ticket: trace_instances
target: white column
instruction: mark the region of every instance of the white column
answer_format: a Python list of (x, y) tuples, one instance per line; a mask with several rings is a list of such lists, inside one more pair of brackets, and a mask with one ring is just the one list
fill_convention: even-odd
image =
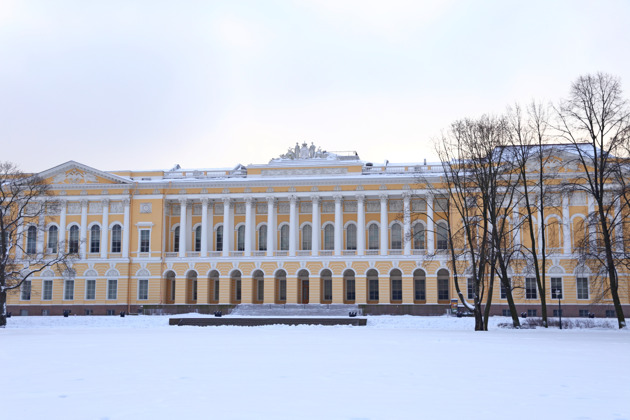
[(434, 228), (435, 224), (434, 224), (433, 201), (433, 195), (430, 194), (426, 196), (427, 210), (427, 231), (426, 229), (427, 237), (427, 253), (429, 254), (433, 253), (435, 249), (434, 246), (434, 241), (435, 233)]
[(334, 237), (334, 256), (340, 256), (341, 254), (342, 245), (343, 219), (342, 206), (343, 200), (341, 195), (334, 195), (335, 203), (335, 214)]
[(589, 232), (588, 231), (589, 239), (588, 237), (589, 248), (592, 250), (596, 243), (596, 223), (590, 223), (589, 218), (594, 214), (595, 210), (595, 201), (590, 194), (587, 193), (588, 207), (588, 211), (587, 218), (585, 222), (588, 224), (588, 228)]
[(123, 233), (122, 256), (124, 258), (129, 258), (129, 248), (130, 232), (131, 228), (130, 223), (130, 199), (126, 199), (122, 201), (124, 206), (123, 227)]
[(513, 209), (512, 217), (513, 233), (513, 242), (515, 247), (516, 247), (520, 246), (521, 242), (520, 234), (521, 230), (520, 225), (520, 219), (519, 208), (520, 207), (516, 206)]
[(187, 243), (187, 213), (188, 199), (179, 199), (180, 207), (179, 240), (179, 257), (181, 258), (186, 257)]
[(100, 252), (103, 259), (107, 258), (108, 252), (108, 240), (109, 218), (109, 199), (102, 199), (102, 216), (101, 239), (101, 247)]
[(388, 198), (387, 194), (381, 194), (380, 197), (380, 255), (387, 255), (389, 247), (388, 232), (388, 213), (387, 208), (388, 202)]
[(224, 207), (223, 238), (223, 243), (222, 256), (226, 257), (230, 256), (230, 252), (232, 251), (232, 247), (234, 232), (232, 214), (231, 216), (232, 208), (232, 199), (225, 197), (223, 200)]
[(214, 205), (212, 200), (208, 200), (208, 210), (207, 215), (208, 219), (207, 234), (207, 247), (206, 249), (210, 251), (213, 250), (214, 232)]
[(571, 254), (571, 244), (570, 223), (569, 200), (568, 194), (562, 194), (562, 216), (563, 238), (563, 250), (564, 254)]
[(410, 199), (410, 195), (407, 191), (403, 195), (403, 226), (404, 234), (403, 238), (404, 244), (404, 255), (411, 255), (411, 220)]
[(45, 226), (45, 215), (46, 209), (43, 210), (39, 217), (38, 224), (37, 236), (36, 247), (36, 252), (40, 258), (44, 253), (44, 243), (46, 231)]
[(276, 239), (276, 217), (275, 213), (276, 207), (276, 198), (269, 196), (271, 197), (267, 197), (268, 210), (267, 233), (267, 256), (271, 257), (274, 255)]
[(22, 249), (24, 246), (24, 235), (23, 237), (24, 228), (23, 223), (20, 223), (17, 228), (16, 237), (16, 243), (17, 245), (15, 254), (17, 259), (21, 258), (23, 254)]
[(359, 195), (355, 198), (357, 198), (357, 255), (365, 255), (365, 195)]
[(60, 214), (60, 224), (58, 232), (58, 254), (62, 254), (66, 252), (66, 245), (65, 241), (66, 235), (66, 224), (67, 204), (65, 200), (60, 200), (61, 211)]
[(312, 196), (312, 254), (314, 256), (318, 256), (320, 248), (321, 227), (320, 206), (320, 196)]
[(79, 250), (81, 260), (86, 258), (87, 234), (87, 222), (88, 200), (81, 200), (81, 207), (80, 230), (80, 246)]
[[(538, 254), (541, 255), (542, 251), (542, 244), (541, 240), (542, 240), (543, 225), (544, 221), (542, 219), (542, 215), (541, 202), (539, 198), (537, 201), (538, 206), (537, 217), (538, 222), (537, 227), (537, 243), (536, 243)], [(549, 250), (546, 251), (549, 252)]]
[(289, 196), (290, 204), (290, 216), (289, 239), (289, 256), (295, 256), (297, 247), (297, 239), (298, 235), (297, 233), (298, 229), (297, 204), (297, 197), (293, 195)]
[(253, 199), (250, 197), (245, 197), (245, 233), (244, 256), (251, 256), (252, 246), (252, 203)]
[[(202, 198), (201, 203), (202, 201), (202, 210), (201, 233), (201, 238), (200, 257), (206, 257), (208, 249), (208, 210), (209, 198)], [(181, 228), (180, 231), (181, 234)]]

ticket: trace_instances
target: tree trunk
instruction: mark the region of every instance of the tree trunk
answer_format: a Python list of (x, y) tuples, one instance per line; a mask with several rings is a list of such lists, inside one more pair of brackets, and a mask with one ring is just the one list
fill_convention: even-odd
[(0, 328), (4, 328), (6, 325), (6, 317), (7, 313), (6, 306), (7, 294), (6, 290), (2, 290), (1, 292), (0, 290)]

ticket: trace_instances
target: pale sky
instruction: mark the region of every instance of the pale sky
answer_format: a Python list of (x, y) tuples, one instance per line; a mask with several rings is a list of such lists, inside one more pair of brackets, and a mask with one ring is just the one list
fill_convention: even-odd
[(0, 0), (0, 159), (17, 163), (25, 171), (41, 171), (73, 159), (101, 170), (166, 169), (178, 164), (186, 168), (232, 167), (238, 164), (265, 163), (299, 142), (312, 142), (328, 151), (356, 150), (362, 159), (378, 163), (435, 160), (433, 140), (456, 119), (502, 112), (507, 105), (534, 100), (555, 101), (565, 95), (578, 75), (602, 71), (621, 77), (626, 97), (630, 97), (630, 1), (608, 1), (484, 1), (306, 1), (124, 1)]

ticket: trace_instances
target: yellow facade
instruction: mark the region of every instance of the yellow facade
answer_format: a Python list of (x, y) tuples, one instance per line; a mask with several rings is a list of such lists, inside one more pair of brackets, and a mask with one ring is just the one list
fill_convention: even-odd
[[(62, 202), (60, 213), (46, 217), (46, 233), (38, 238), (38, 253), (57, 253), (48, 237), (51, 226), (58, 228), (60, 245), (67, 250), (78, 227), (78, 250), (69, 275), (47, 270), (31, 279), (29, 296), (19, 291), (9, 296), (9, 307), (30, 314), (51, 313), (74, 308), (74, 313), (109, 313), (146, 307), (175, 310), (174, 305), (195, 305), (200, 308), (212, 305), (257, 304), (355, 304), (378, 305), (381, 312), (442, 313), (452, 298), (456, 297), (448, 256), (434, 234), (436, 222), (445, 217), (434, 189), (426, 189), (425, 180), (440, 182), (441, 165), (374, 165), (359, 160), (357, 156), (328, 153), (301, 148), (299, 153), (262, 165), (238, 166), (231, 170), (192, 170), (104, 172), (72, 161), (40, 173), (50, 183), (54, 195)], [(590, 204), (586, 198), (574, 194), (564, 200), (565, 206), (547, 213), (557, 224), (551, 223), (548, 246), (554, 249), (548, 273), (550, 278), (561, 279), (564, 307), (593, 311), (596, 285), (587, 273), (587, 295), (582, 283), (578, 292), (574, 246)], [(518, 308), (538, 308), (539, 298), (527, 298), (524, 291), (514, 290)], [(506, 307), (497, 285), (492, 298), (497, 312)], [(622, 304), (627, 305), (629, 300), (626, 276), (622, 276)], [(419, 241), (412, 234), (415, 224), (422, 224), (425, 233)], [(519, 240), (526, 244), (529, 236), (522, 231)], [(526, 276), (515, 271), (514, 279)]]

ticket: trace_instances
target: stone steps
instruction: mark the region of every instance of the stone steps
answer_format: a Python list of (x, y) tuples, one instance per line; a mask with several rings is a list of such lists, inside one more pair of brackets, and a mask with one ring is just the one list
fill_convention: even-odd
[(356, 312), (359, 317), (362, 313), (358, 305), (340, 304), (243, 304), (239, 304), (228, 314), (235, 316), (302, 316), (325, 317), (348, 317), (349, 312)]

